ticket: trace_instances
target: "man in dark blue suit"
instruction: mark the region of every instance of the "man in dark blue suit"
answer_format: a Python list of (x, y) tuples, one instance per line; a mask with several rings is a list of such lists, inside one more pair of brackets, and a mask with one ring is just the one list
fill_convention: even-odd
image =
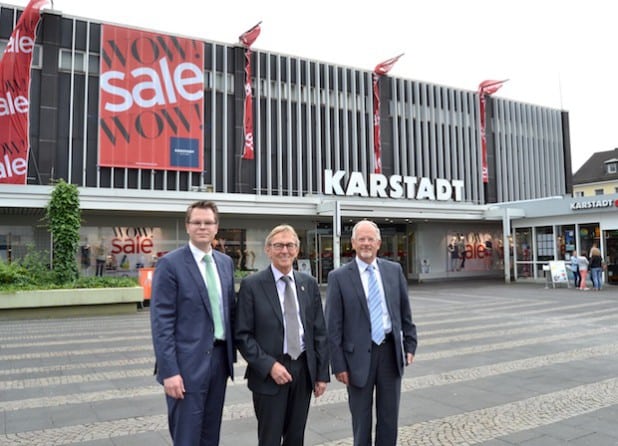
[(312, 392), (317, 398), (323, 394), (329, 380), (327, 336), (321, 298), (317, 281), (309, 275), (293, 271), (293, 263), (299, 253), (299, 239), (294, 229), (288, 225), (281, 225), (274, 228), (266, 238), (265, 250), (272, 263), (269, 267), (247, 277), (241, 282), (237, 306), (236, 337), (238, 349), (248, 363), (246, 374), (249, 389), (253, 392), (253, 402), (258, 424), (258, 446), (302, 446)]
[(152, 334), (156, 363), (157, 379), (164, 387), (168, 409), (169, 430), (175, 446), (215, 446), (219, 444), (222, 415), (228, 376), (233, 379), (233, 365), (235, 358), (233, 331), (233, 320), (235, 307), (234, 276), (234, 265), (231, 257), (212, 249), (211, 245), (218, 231), (218, 211), (214, 202), (200, 201), (190, 205), (186, 211), (185, 225), (189, 240), (188, 244), (167, 254), (158, 261), (153, 278), (150, 314)]
[(363, 219), (354, 226), (351, 239), (356, 255), (354, 260), (329, 273), (326, 304), (326, 317), (330, 347), (332, 372), (338, 380), (347, 386), (349, 406), (352, 418), (354, 446), (371, 446), (373, 400), (375, 389), (376, 415), (375, 446), (395, 446), (397, 442), (397, 430), (402, 377), (405, 366), (412, 363), (417, 345), (416, 328), (412, 320), (406, 280), (401, 267), (398, 263), (376, 258), (381, 244), (380, 230), (375, 223)]

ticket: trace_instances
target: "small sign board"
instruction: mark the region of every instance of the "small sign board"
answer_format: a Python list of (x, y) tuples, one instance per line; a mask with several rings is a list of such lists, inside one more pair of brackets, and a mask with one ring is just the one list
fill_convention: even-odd
[(312, 276), (310, 259), (298, 259), (297, 262), (298, 267), (298, 271), (301, 272), (305, 273)]
[(555, 289), (555, 284), (565, 283), (569, 288), (568, 274), (567, 276), (566, 261), (549, 261), (549, 272), (551, 279), (552, 284)]

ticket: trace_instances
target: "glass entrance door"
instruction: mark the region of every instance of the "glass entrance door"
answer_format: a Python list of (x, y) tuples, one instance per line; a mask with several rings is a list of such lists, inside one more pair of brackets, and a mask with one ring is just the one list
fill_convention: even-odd
[(603, 252), (605, 261), (607, 266), (605, 279), (608, 284), (618, 285), (618, 230), (606, 230), (603, 237), (604, 243)]

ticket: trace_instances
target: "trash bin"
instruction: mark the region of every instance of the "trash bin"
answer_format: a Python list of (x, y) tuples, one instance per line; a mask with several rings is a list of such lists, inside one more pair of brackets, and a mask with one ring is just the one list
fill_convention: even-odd
[(139, 283), (143, 288), (143, 296), (144, 300), (148, 300), (151, 298), (152, 284), (152, 278), (155, 268), (143, 268), (139, 269), (139, 275), (138, 279)]

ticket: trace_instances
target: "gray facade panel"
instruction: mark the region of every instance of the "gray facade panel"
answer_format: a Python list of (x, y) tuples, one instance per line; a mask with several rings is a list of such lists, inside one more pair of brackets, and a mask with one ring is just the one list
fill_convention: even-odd
[[(42, 123), (31, 131), (34, 159), (30, 165), (38, 168), (37, 174), (29, 174), (29, 181), (33, 184), (66, 175), (71, 182), (90, 187), (179, 191), (209, 189), (219, 192), (290, 196), (320, 195), (323, 191), (323, 173), (325, 169), (355, 171), (368, 175), (374, 170), (373, 97), (371, 72), (284, 55), (261, 52), (252, 53), (255, 161), (240, 160), (243, 144), (244, 50), (237, 46), (205, 41), (204, 149), (205, 167), (202, 173), (99, 167), (96, 153), (98, 134), (98, 75), (85, 76), (74, 64), (68, 73), (58, 66), (59, 48), (82, 58), (98, 57), (100, 24), (44, 13), (43, 18), (43, 64), (40, 93), (33, 85), (33, 94), (40, 96), (40, 102), (33, 101), (31, 123)], [(556, 110), (493, 97), (487, 118), (491, 185), (486, 188), (482, 181), (479, 100), (477, 92), (384, 76), (380, 79), (382, 164), (384, 173), (433, 178), (459, 179), (465, 182), (464, 201), (476, 204), (498, 201), (509, 201), (565, 194), (569, 183), (568, 115)], [(0, 35), (6, 35), (11, 10), (3, 7), (0, 23)], [(42, 153), (45, 144), (52, 152)]]

